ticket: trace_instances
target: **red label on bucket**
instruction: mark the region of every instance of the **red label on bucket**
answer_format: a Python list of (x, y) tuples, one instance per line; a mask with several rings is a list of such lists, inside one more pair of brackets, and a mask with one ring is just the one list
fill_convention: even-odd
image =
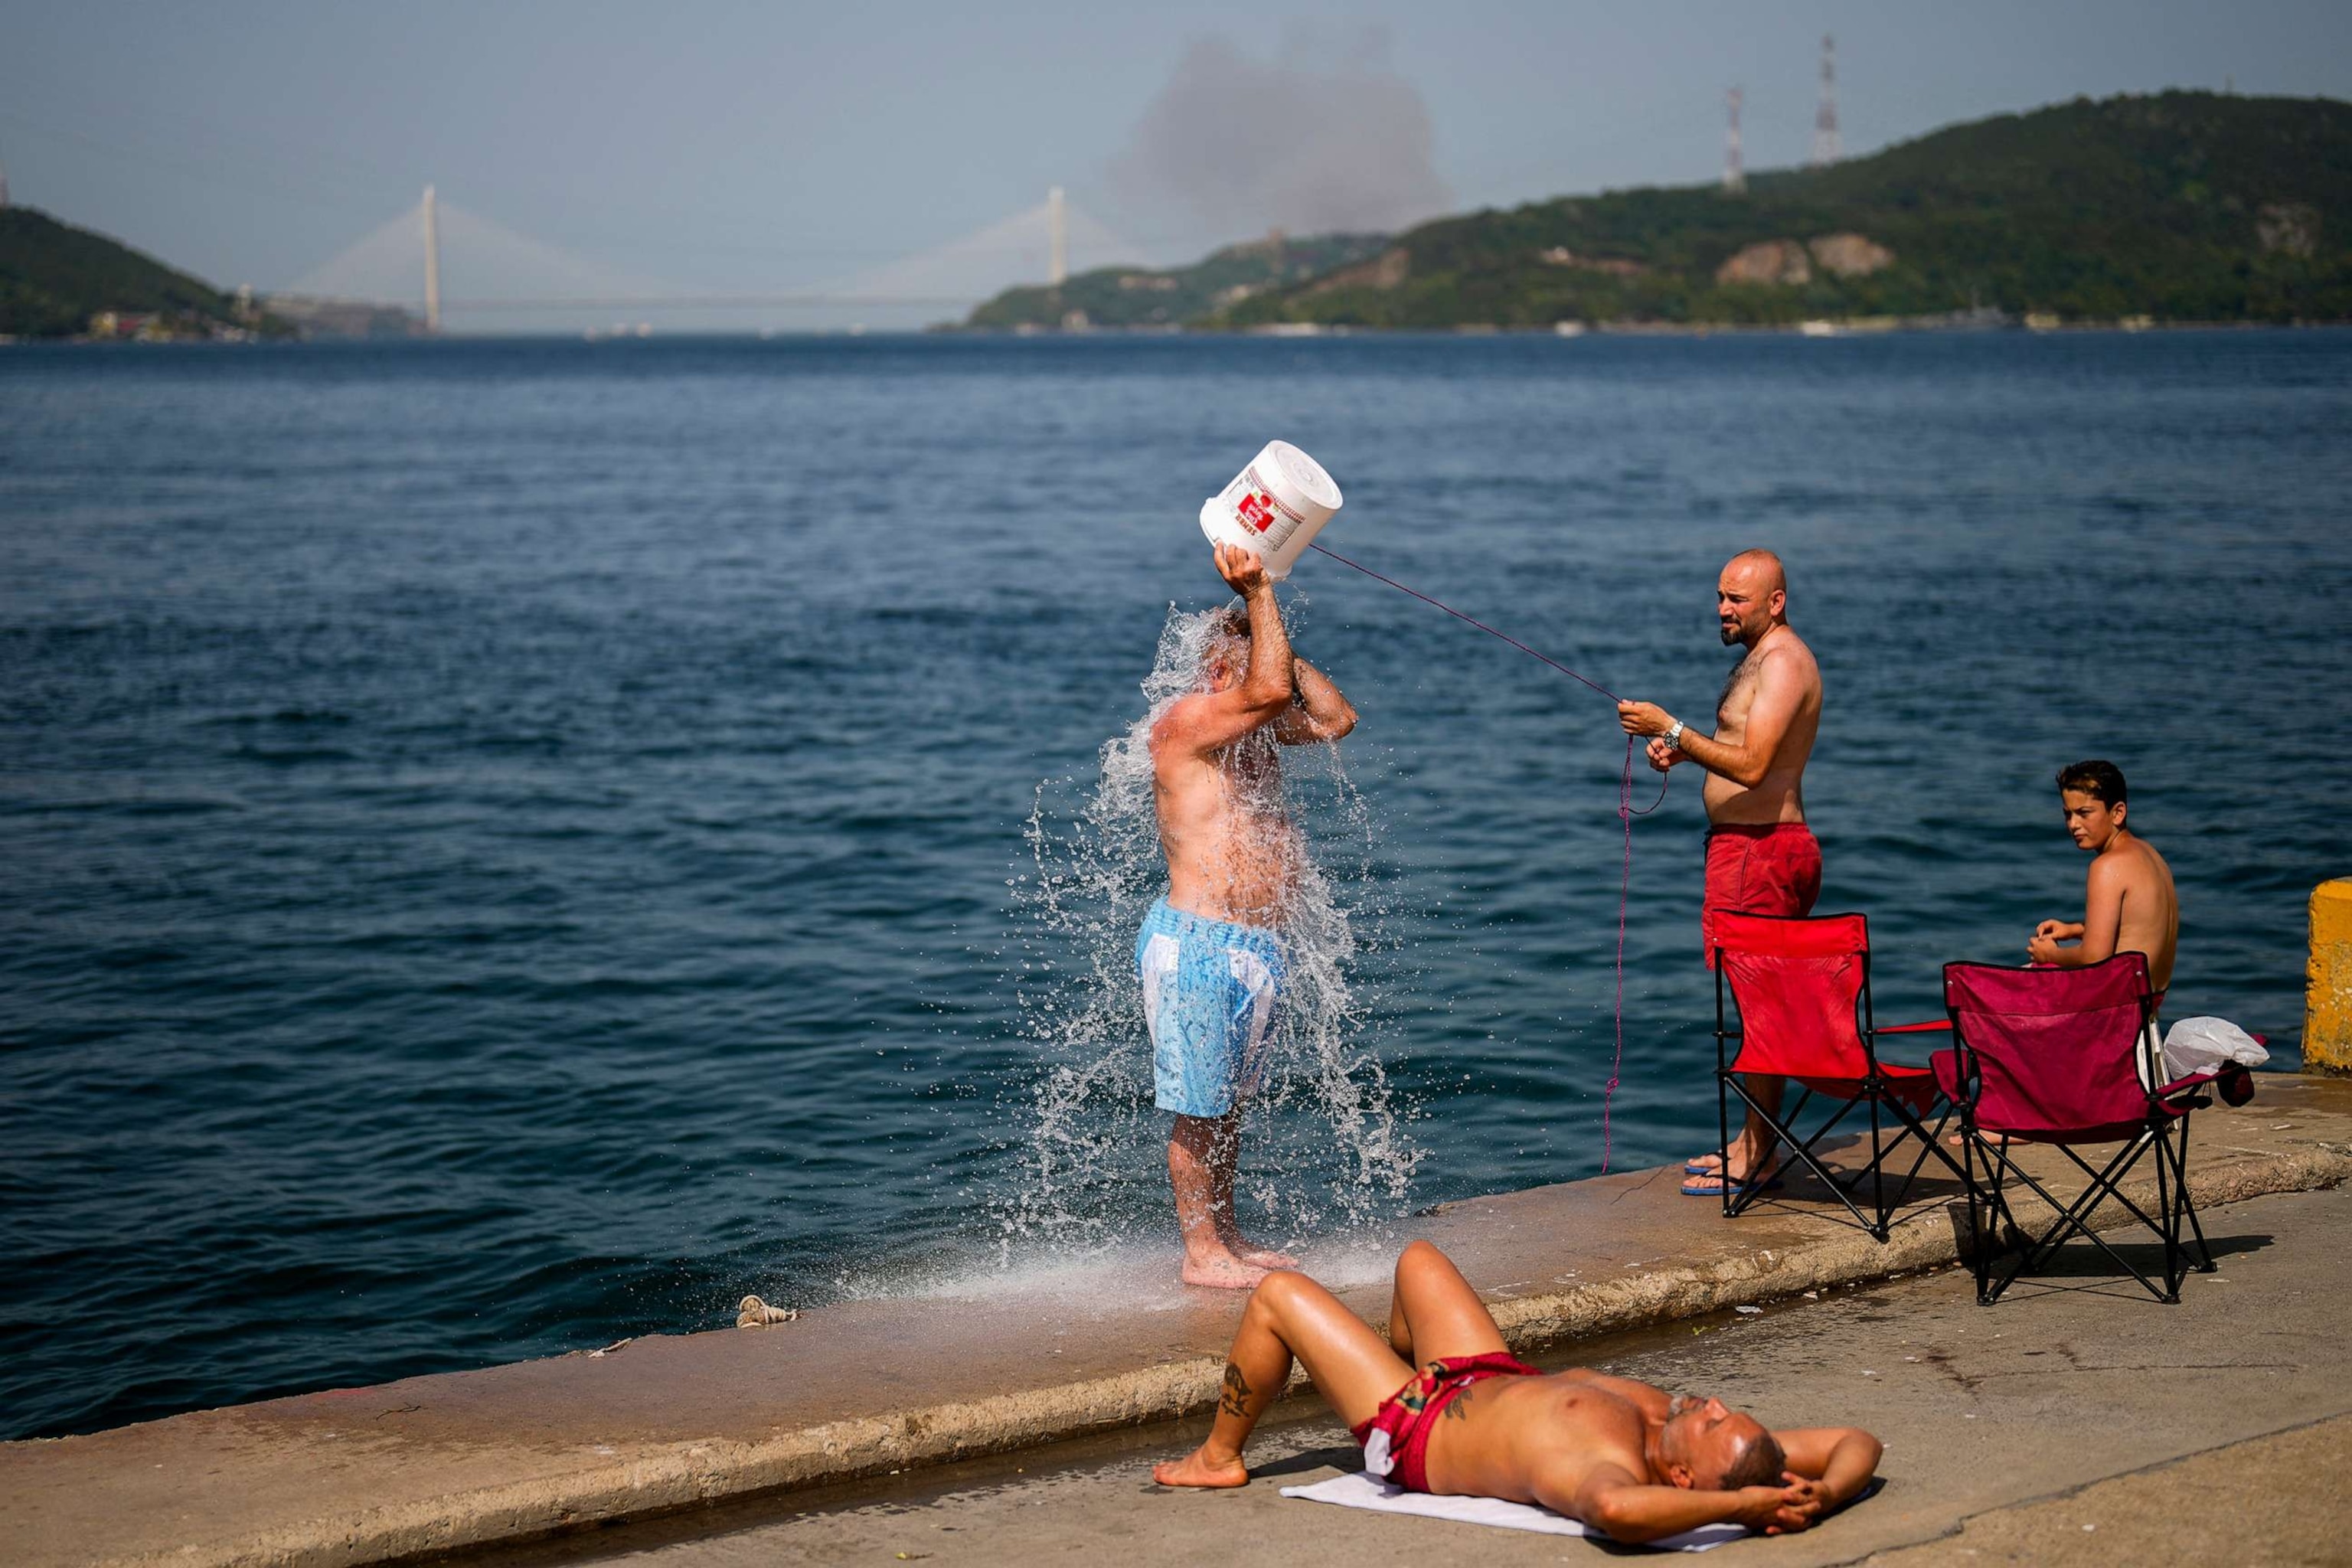
[(1257, 490), (1251, 490), (1240, 500), (1236, 510), (1243, 521), (1262, 533), (1269, 530), (1276, 517), (1275, 504), (1271, 496)]

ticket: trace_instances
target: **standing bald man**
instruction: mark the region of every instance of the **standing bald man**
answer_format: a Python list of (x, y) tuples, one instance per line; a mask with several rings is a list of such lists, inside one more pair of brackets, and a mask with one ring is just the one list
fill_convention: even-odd
[[(1803, 814), (1802, 775), (1817, 735), (1822, 702), (1821, 677), (1813, 653), (1787, 623), (1787, 582), (1782, 561), (1769, 551), (1749, 549), (1727, 563), (1718, 580), (1718, 614), (1722, 641), (1747, 650), (1725, 684), (1712, 736), (1697, 732), (1651, 702), (1622, 702), (1618, 715), (1627, 734), (1649, 738), (1647, 759), (1661, 773), (1688, 760), (1706, 771), (1704, 801), (1709, 822), (1702, 933), (1707, 964), (1714, 963), (1713, 910), (1792, 917), (1808, 914), (1820, 892), (1822, 857)], [(1727, 1179), (1735, 1191), (1760, 1173), (1773, 1148), (1769, 1125), (1751, 1108), (1741, 1133), (1728, 1150), (1698, 1157), (1682, 1192), (1694, 1196), (1719, 1196)], [(1748, 1091), (1777, 1114), (1785, 1080), (1747, 1075)]]

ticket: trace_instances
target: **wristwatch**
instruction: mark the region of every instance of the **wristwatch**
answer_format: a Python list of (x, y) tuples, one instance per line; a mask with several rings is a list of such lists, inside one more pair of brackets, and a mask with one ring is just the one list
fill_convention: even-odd
[(1685, 725), (1682, 721), (1676, 720), (1664, 737), (1670, 749), (1680, 749), (1680, 741), (1685, 730)]

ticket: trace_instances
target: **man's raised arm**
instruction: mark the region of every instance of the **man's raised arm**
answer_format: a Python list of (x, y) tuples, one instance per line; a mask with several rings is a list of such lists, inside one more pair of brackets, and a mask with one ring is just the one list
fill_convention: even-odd
[(1297, 701), (1276, 721), (1276, 736), (1280, 743), (1290, 745), (1339, 741), (1351, 731), (1359, 719), (1356, 711), (1330, 679), (1302, 658), (1294, 660)]
[(1294, 660), (1271, 581), (1257, 552), (1220, 542), (1214, 547), (1217, 568), (1228, 584), (1244, 597), (1250, 626), (1250, 657), (1244, 679), (1223, 689), (1198, 693), (1173, 703), (1153, 730), (1153, 749), (1167, 745), (1202, 754), (1229, 744), (1278, 718), (1292, 701)]

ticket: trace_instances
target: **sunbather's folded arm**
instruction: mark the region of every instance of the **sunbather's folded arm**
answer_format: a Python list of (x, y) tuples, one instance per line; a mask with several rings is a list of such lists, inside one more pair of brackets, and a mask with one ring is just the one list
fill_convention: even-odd
[(1873, 1435), (1855, 1427), (1780, 1430), (1773, 1435), (1781, 1445), (1789, 1472), (1819, 1479), (1826, 1506), (1836, 1508), (1856, 1496), (1870, 1484), (1884, 1447)]
[(1549, 1496), (1538, 1479), (1538, 1498), (1547, 1507), (1578, 1519), (1624, 1543), (1642, 1543), (1717, 1522), (1738, 1522), (1759, 1531), (1800, 1531), (1811, 1522), (1814, 1510), (1802, 1504), (1798, 1488), (1756, 1487), (1738, 1491), (1710, 1491), (1638, 1482), (1620, 1468), (1609, 1466), (1589, 1474), (1570, 1496)]

